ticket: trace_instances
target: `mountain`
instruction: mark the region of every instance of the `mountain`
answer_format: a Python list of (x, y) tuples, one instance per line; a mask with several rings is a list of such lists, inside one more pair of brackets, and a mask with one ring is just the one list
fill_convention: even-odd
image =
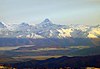
[(39, 24), (36, 24), (40, 27), (45, 27), (43, 28), (50, 26), (54, 25), (53, 24), (49, 19), (45, 19), (44, 21)]
[(7, 25), (7, 28), (1, 21), (0, 24), (0, 28), (2, 28), (1, 30), (3, 31), (0, 33), (5, 35), (3, 36), (4, 35), (0, 35), (0, 37), (20, 38), (32, 38), (36, 39), (41, 38), (61, 38), (59, 39), (66, 38), (70, 38), (68, 37), (77, 38), (99, 38), (100, 36), (100, 25), (91, 26), (87, 25), (82, 25), (78, 24), (74, 25), (76, 24), (67, 25), (63, 25), (55, 24), (47, 18), (47, 19), (44, 20), (38, 24), (34, 25), (31, 25), (25, 22), (24, 22), (20, 24)]
[(19, 31), (26, 31), (30, 30), (30, 25), (28, 23), (24, 23), (24, 22), (20, 24), (19, 24), (16, 29)]
[(66, 28), (68, 27), (64, 25), (60, 25), (54, 24), (48, 19), (45, 19), (44, 21), (39, 24), (36, 25), (35, 33), (44, 37), (45, 38), (59, 38), (58, 34), (58, 32), (59, 34), (58, 29), (62, 28)]
[[(0, 39), (1, 43), (1, 46), (3, 46), (7, 45), (6, 43), (5, 45), (5, 40), (6, 42), (7, 44), (8, 42), (8, 45), (12, 46), (12, 45), (16, 45), (31, 44), (42, 46), (44, 45), (45, 46), (56, 46), (54, 45), (61, 46), (76, 45), (85, 45), (94, 46), (92, 45), (96, 46), (100, 46), (100, 25), (88, 26), (90, 25), (82, 25), (78, 24), (64, 25), (54, 24), (51, 20), (47, 19), (44, 20), (38, 24), (34, 25), (31, 25), (25, 22), (24, 22), (20, 24), (5, 25), (5, 24), (1, 22), (0, 25), (1, 29), (0, 27), (0, 38), (1, 38), (3, 39)], [(16, 43), (8, 41), (5, 39), (8, 38), (12, 38), (7, 40), (12, 40), (16, 41)], [(21, 42), (22, 41), (23, 42), (23, 39), (26, 38), (25, 41), (26, 43), (22, 43)], [(21, 39), (21, 41), (20, 42), (19, 40), (20, 37)], [(28, 42), (26, 42), (27, 40)], [(15, 39), (12, 39), (13, 38)], [(36, 39), (38, 40), (35, 40)]]

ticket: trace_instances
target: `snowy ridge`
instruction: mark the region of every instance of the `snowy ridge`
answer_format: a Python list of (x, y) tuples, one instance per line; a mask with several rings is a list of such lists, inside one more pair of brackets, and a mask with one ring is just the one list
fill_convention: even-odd
[(0, 37), (9, 37), (24, 38), (35, 38), (33, 39), (42, 38), (65, 38), (69, 37), (78, 38), (100, 38), (100, 25), (93, 26), (83, 25), (78, 24), (74, 25), (70, 24), (72, 25), (59, 25), (52, 23), (49, 19), (45, 19), (45, 20), (38, 24), (34, 25), (29, 25), (29, 24), (24, 22), (20, 24), (7, 25), (1, 22), (0, 23)]

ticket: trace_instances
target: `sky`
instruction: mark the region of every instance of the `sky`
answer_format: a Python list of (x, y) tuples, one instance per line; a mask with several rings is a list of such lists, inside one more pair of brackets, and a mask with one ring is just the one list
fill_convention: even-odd
[(46, 18), (50, 19), (53, 23), (58, 24), (66, 24), (64, 25), (71, 24), (88, 24), (92, 25), (96, 24), (100, 24), (100, 0), (0, 0), (0, 21), (5, 23), (8, 24), (17, 24), (15, 23), (19, 24), (23, 22), (26, 22), (30, 24), (37, 24), (41, 22)]

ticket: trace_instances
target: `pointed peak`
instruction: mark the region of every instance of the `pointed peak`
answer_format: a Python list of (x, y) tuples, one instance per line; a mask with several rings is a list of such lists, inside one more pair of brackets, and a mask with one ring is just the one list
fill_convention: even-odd
[(47, 18), (41, 23), (44, 24), (52, 24), (52, 22)]
[(45, 22), (49, 22), (50, 21), (47, 17), (44, 21)]

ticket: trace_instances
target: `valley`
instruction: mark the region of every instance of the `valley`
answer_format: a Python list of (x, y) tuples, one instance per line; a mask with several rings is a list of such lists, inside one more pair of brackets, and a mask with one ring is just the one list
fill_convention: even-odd
[[(71, 56), (69, 57), (74, 56), (82, 56), (95, 55), (99, 55), (100, 53), (100, 47), (98, 46), (90, 46), (92, 47), (88, 46), (68, 46), (64, 47), (54, 46), (47, 46), (49, 47), (45, 46), (37, 46), (27, 45), (23, 45), (25, 46), (20, 46), (10, 47), (10, 49), (11, 50), (7, 50), (9, 49), (9, 47), (5, 47), (1, 47), (0, 54), (0, 58), (1, 58), (0, 62), (3, 62), (1, 63), (6, 62), (12, 62), (25, 61), (33, 59), (40, 60), (48, 59), (49, 58), (53, 58), (54, 57), (55, 58), (63, 56)], [(4, 49), (4, 48), (8, 48), (8, 49)], [(4, 50), (1, 49), (3, 48)]]

